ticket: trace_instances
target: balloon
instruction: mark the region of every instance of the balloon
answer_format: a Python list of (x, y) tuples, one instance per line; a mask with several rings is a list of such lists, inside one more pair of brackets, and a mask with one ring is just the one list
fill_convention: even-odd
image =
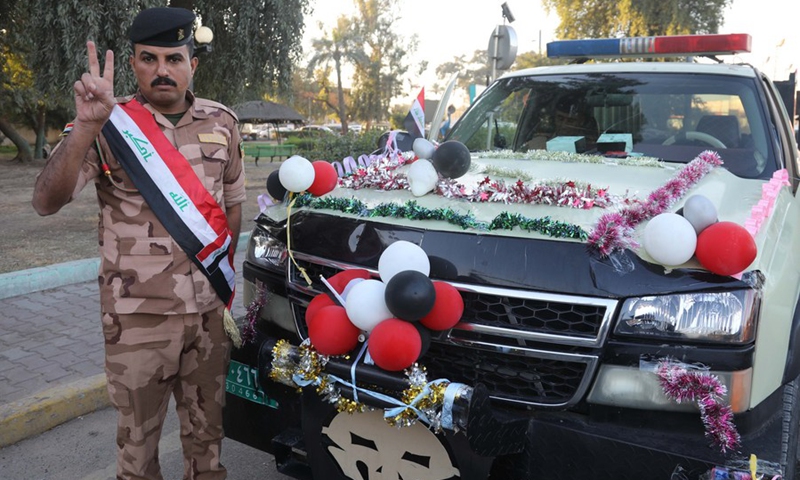
[(353, 287), (359, 283), (364, 281), (366, 279), (360, 278), (354, 278), (347, 284), (341, 294), (341, 297), (346, 300), (346, 299)]
[(385, 301), (390, 312), (398, 318), (409, 321), (418, 321), (430, 312), (434, 305), (436, 293), (432, 281), (423, 273), (413, 270), (407, 270), (396, 273), (386, 285), (385, 292)]
[(345, 308), (348, 316), (353, 324), (360, 329), (369, 332), (377, 325), (381, 322), (392, 317), (392, 315), (385, 303), (385, 286), (381, 281), (370, 279), (361, 282), (354, 286), (349, 293), (345, 303)]
[(438, 172), (445, 177), (455, 179), (464, 175), (469, 169), (471, 161), (471, 156), (469, 150), (463, 143), (453, 140), (449, 140), (442, 143), (435, 151), (431, 159), (433, 164)]
[(322, 308), (328, 306), (333, 306), (337, 304), (329, 295), (322, 293), (315, 296), (309, 303), (306, 309), (305, 316), (306, 324), (309, 328), (310, 326), (315, 314)]
[(401, 371), (411, 366), (420, 355), (422, 342), (419, 332), (411, 323), (395, 318), (391, 318), (379, 323), (370, 334), (368, 345), (369, 354), (376, 365), (381, 368), (388, 371)]
[(327, 279), (328, 283), (341, 295), (351, 281), (356, 278), (367, 279), (371, 278), (370, 272), (364, 269), (348, 269), (340, 272)]
[(712, 272), (721, 275), (734, 275), (742, 272), (755, 260), (757, 253), (757, 247), (751, 234), (742, 226), (733, 222), (724, 221), (716, 223), (706, 228), (698, 237), (696, 256), (701, 265)]
[(684, 205), (682, 214), (693, 226), (697, 235), (709, 226), (717, 222), (718, 216), (716, 208), (712, 202), (707, 197), (700, 195), (693, 195), (687, 199)]
[(435, 145), (431, 142), (425, 138), (419, 137), (414, 140), (413, 145), (413, 150), (417, 157), (421, 159), (431, 159), (433, 154), (436, 149)]
[(283, 201), (287, 192), (287, 190), (280, 181), (279, 176), (279, 170), (274, 170), (276, 171), (271, 172), (267, 179), (266, 184), (266, 188), (269, 195), (275, 200), (279, 202)]
[(336, 305), (321, 308), (316, 313), (309, 327), (309, 339), (316, 350), (323, 355), (342, 355), (352, 350), (357, 344), (360, 330), (351, 323), (344, 308)]
[(280, 182), (287, 190), (296, 193), (301, 192), (309, 188), (314, 181), (315, 170), (310, 161), (303, 157), (295, 155), (285, 160), (278, 169)]
[(433, 330), (445, 330), (454, 327), (460, 320), (464, 311), (464, 302), (458, 290), (449, 283), (436, 281), (433, 284), (436, 296), (434, 305), (430, 312), (420, 320), (421, 324)]
[(407, 174), (410, 190), (414, 196), (422, 196), (434, 189), (439, 179), (438, 173), (433, 165), (429, 160), (421, 159), (414, 162), (409, 168)]
[(329, 162), (322, 160), (318, 160), (311, 163), (315, 173), (313, 183), (307, 189), (309, 193), (315, 196), (322, 196), (332, 191), (336, 186), (338, 182), (338, 175), (334, 167)]
[(419, 355), (417, 361), (427, 353), (431, 345), (432, 337), (432, 331), (418, 322), (411, 323), (417, 330), (420, 335), (421, 341), (421, 347)]
[(663, 265), (671, 266), (683, 264), (693, 256), (697, 242), (697, 236), (691, 223), (683, 217), (674, 213), (664, 213), (656, 216), (649, 221), (645, 228), (643, 236), (643, 244), (646, 252), (657, 262)]
[(379, 258), (378, 267), (380, 277), (384, 282), (388, 283), (394, 275), (401, 271), (410, 270), (416, 270), (428, 276), (430, 272), (430, 262), (425, 252), (418, 246), (408, 241), (400, 240), (393, 243), (386, 248)]

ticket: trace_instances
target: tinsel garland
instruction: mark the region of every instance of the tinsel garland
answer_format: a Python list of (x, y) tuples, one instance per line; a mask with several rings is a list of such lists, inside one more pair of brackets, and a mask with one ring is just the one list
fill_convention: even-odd
[(588, 238), (588, 244), (603, 256), (607, 256), (615, 251), (627, 248), (636, 248), (638, 244), (633, 237), (634, 228), (641, 223), (663, 213), (679, 199), (693, 186), (715, 167), (723, 163), (718, 154), (712, 151), (705, 151), (689, 163), (663, 186), (651, 192), (646, 200), (632, 200), (629, 206), (617, 212), (603, 214)]
[(684, 365), (670, 360), (661, 360), (658, 365), (656, 371), (665, 395), (679, 403), (687, 401), (696, 403), (699, 407), (706, 436), (725, 453), (729, 450), (735, 450), (740, 444), (741, 438), (733, 422), (733, 414), (730, 406), (723, 403), (722, 398), (727, 392), (726, 388), (715, 375), (710, 374), (706, 371), (690, 370)]
[(511, 230), (516, 227), (529, 231), (533, 231), (556, 238), (569, 238), (583, 240), (587, 239), (588, 233), (578, 225), (552, 220), (549, 216), (533, 219), (517, 214), (502, 212), (490, 222), (479, 221), (471, 213), (461, 214), (451, 208), (441, 208), (431, 209), (421, 206), (415, 200), (409, 200), (403, 204), (391, 203), (382, 203), (370, 209), (365, 203), (355, 198), (332, 198), (324, 197), (320, 198), (305, 194), (297, 197), (296, 206), (317, 209), (326, 209), (366, 217), (380, 217), (403, 218), (411, 220), (440, 220), (465, 229), (490, 230)]
[(256, 333), (255, 326), (260, 316), (261, 309), (267, 302), (268, 291), (265, 285), (258, 280), (256, 280), (256, 287), (257, 291), (255, 297), (247, 307), (244, 322), (242, 329), (242, 344), (244, 345), (249, 343), (255, 339)]
[[(502, 180), (493, 180), (488, 176), (472, 187), (468, 187), (451, 178), (439, 178), (432, 193), (449, 198), (455, 198), (473, 202), (494, 202), (550, 205), (582, 209), (590, 209), (594, 207), (606, 208), (615, 204), (616, 200), (604, 189), (595, 188), (588, 184), (572, 181), (550, 181), (528, 184), (521, 180), (508, 184)], [(406, 175), (396, 171), (401, 162), (392, 162), (388, 157), (383, 160), (373, 162), (365, 168), (360, 168), (352, 174), (339, 179), (339, 186), (356, 190), (366, 188), (371, 188), (385, 191), (410, 189), (409, 181)]]
[[(335, 406), (338, 412), (355, 413), (373, 409), (362, 403), (354, 401), (342, 396), (339, 386), (346, 384), (345, 380), (322, 372), (329, 357), (319, 354), (307, 340), (298, 347), (294, 347), (285, 340), (279, 340), (274, 347), (272, 353), (273, 358), (270, 374), (271, 379), (282, 384), (300, 387), (314, 384), (317, 393), (326, 401)], [(384, 417), (387, 423), (393, 426), (403, 427), (412, 425), (420, 419), (437, 433), (443, 429), (442, 412), (445, 400), (445, 391), (450, 383), (445, 380), (436, 380), (428, 383), (424, 367), (415, 364), (405, 371), (409, 385), (402, 393), (399, 400), (395, 400), (397, 407), (384, 410)], [(373, 395), (382, 396), (377, 392), (369, 392)]]
[(600, 155), (591, 155), (557, 151), (535, 150), (530, 150), (526, 152), (517, 152), (508, 149), (504, 150), (481, 151), (474, 154), (480, 158), (488, 158), (520, 160), (552, 161), (570, 163), (583, 163), (655, 167), (663, 168), (664, 164), (658, 158), (642, 156), (629, 156), (621, 158), (611, 158)]

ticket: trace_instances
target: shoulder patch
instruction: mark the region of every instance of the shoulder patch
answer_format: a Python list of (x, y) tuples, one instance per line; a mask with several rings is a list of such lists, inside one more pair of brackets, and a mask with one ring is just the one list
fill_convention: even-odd
[(74, 126), (74, 123), (67, 123), (59, 136), (62, 137), (66, 136), (70, 133)]

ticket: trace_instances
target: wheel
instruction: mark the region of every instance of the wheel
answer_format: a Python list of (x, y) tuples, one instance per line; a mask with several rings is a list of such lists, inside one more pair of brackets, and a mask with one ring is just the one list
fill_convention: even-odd
[(784, 472), (783, 478), (787, 480), (800, 480), (800, 472), (798, 468), (798, 461), (800, 458), (800, 377), (784, 386), (783, 397), (782, 427), (781, 440), (781, 452), (780, 461), (781, 467)]
[(698, 141), (705, 143), (712, 147), (724, 149), (728, 147), (721, 141), (712, 135), (702, 132), (690, 131), (671, 136), (664, 141), (661, 145), (673, 145), (677, 140), (685, 138), (689, 140)]

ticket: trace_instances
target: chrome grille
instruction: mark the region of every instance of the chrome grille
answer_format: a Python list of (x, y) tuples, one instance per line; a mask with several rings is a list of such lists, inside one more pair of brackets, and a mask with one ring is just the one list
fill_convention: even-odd
[[(428, 379), (446, 378), (452, 381), (471, 385), (481, 383), (487, 386), (493, 398), (512, 404), (523, 404), (547, 407), (561, 407), (577, 403), (585, 393), (597, 365), (597, 356), (583, 347), (599, 347), (603, 342), (616, 306), (615, 300), (558, 295), (453, 283), (465, 299), (465, 311), (460, 324), (433, 342), (422, 362), (429, 371)], [(311, 288), (293, 265), (289, 267), (291, 298), (298, 332), (304, 337), (308, 334), (304, 318), (306, 305), (315, 294), (324, 291), (324, 285), (319, 279), (320, 275), (327, 278), (350, 266), (295, 253), (295, 259), (313, 281)]]

